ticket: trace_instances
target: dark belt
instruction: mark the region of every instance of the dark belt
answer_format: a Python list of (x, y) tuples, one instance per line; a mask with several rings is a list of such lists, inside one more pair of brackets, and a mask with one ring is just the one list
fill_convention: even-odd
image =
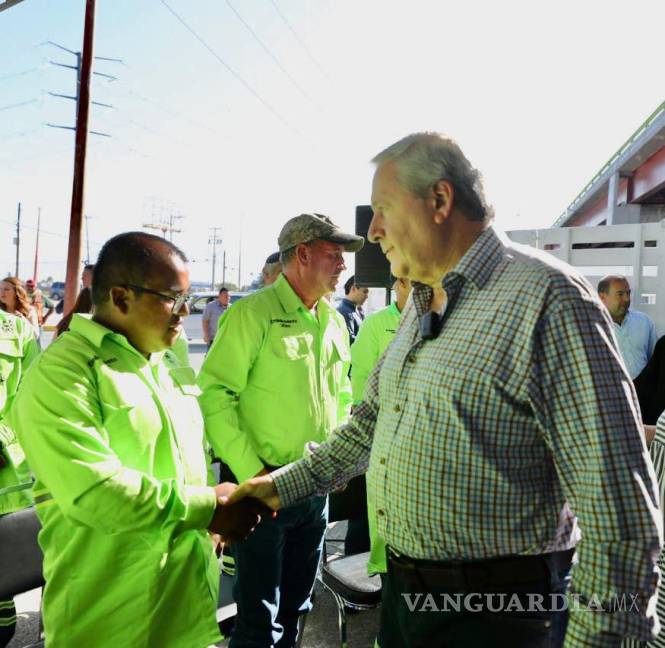
[(551, 570), (559, 572), (570, 568), (575, 549), (536, 555), (512, 556), (473, 561), (434, 561), (414, 559), (398, 554), (388, 547), (388, 571), (392, 571), (395, 575), (428, 587), (442, 587), (451, 589), (472, 591), (476, 588), (483, 588), (489, 586), (502, 586), (536, 581), (550, 578)]

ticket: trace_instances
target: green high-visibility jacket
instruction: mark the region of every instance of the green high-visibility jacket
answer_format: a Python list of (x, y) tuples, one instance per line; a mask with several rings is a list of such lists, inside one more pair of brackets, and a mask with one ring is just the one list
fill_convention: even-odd
[[(391, 305), (366, 317), (351, 348), (352, 365), (351, 376), (354, 403), (359, 403), (362, 399), (367, 378), (394, 337), (399, 324), (401, 314), (394, 302)], [(368, 516), (370, 540), (370, 555), (367, 568), (370, 574), (387, 572), (385, 553), (386, 545), (382, 538), (377, 535), (376, 528), (376, 518), (373, 504), (374, 498), (370, 497), (368, 492)]]
[(149, 361), (124, 338), (84, 315), (73, 316), (69, 331), (61, 335), (33, 364), (12, 407), (10, 418), (36, 478), (34, 496), (42, 528), (39, 539), (44, 555), (45, 592), (43, 601), (46, 644), (50, 647), (202, 648), (220, 640), (215, 616), (220, 574), (206, 530), (216, 506), (215, 490), (207, 484), (207, 467), (202, 420), (193, 370), (181, 364), (171, 350), (151, 355)]
[(283, 465), (302, 457), (306, 442), (320, 442), (349, 416), (351, 401), (351, 390), (348, 375), (350, 356), (348, 334), (343, 319), (325, 299), (319, 299), (314, 317), (290, 286), (284, 275), (280, 275), (275, 283), (236, 302), (221, 318), (218, 332), (199, 373), (199, 384), (203, 391), (200, 401), (206, 424), (206, 432), (216, 454), (227, 463), (240, 482), (255, 475), (266, 465)]
[(6, 421), (6, 415), (10, 408), (22, 378), (28, 366), (39, 353), (39, 347), (34, 336), (34, 330), (28, 321), (0, 310), (0, 452), (5, 466), (0, 466), (0, 515), (21, 509), (31, 505), (32, 501), (31, 489), (32, 479), (23, 452), (16, 439), (15, 434)]
[(361, 326), (357, 337), (351, 348), (351, 380), (354, 405), (362, 400), (365, 385), (369, 375), (376, 365), (379, 359), (395, 335), (400, 319), (400, 312), (394, 302), (388, 306), (366, 317)]

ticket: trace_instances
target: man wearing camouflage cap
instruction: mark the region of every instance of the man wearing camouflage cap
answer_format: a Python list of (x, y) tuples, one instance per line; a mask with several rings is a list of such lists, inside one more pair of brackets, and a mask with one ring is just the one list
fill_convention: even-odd
[[(350, 351), (345, 322), (323, 296), (335, 290), (340, 275), (345, 269), (343, 252), (357, 252), (365, 239), (342, 231), (328, 218), (318, 214), (302, 214), (286, 222), (278, 238), (282, 273), (273, 284), (237, 302), (221, 322), (219, 331), (202, 367), (199, 380), (203, 393), (200, 400), (205, 419), (207, 435), (217, 455), (229, 465), (239, 482), (263, 474), (302, 457), (307, 443), (320, 442), (348, 417), (352, 395), (348, 378)], [(236, 576), (233, 594), (239, 608), (230, 648), (296, 645), (298, 616), (308, 611), (326, 524), (327, 510), (325, 497), (314, 496), (292, 507), (283, 509), (275, 519), (262, 522), (251, 536), (235, 546)]]

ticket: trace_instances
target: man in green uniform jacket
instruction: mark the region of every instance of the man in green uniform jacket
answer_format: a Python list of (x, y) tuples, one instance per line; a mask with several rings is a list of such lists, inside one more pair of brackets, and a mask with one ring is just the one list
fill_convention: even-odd
[[(387, 307), (367, 316), (351, 349), (352, 366), (351, 377), (354, 405), (359, 404), (362, 400), (365, 384), (369, 375), (396, 334), (401, 315), (411, 290), (411, 284), (409, 278), (398, 278), (393, 285), (397, 299)], [(368, 574), (386, 573), (386, 550), (385, 543), (376, 533), (376, 519), (373, 504), (374, 498), (367, 497), (370, 544), (370, 555), (368, 563)]]
[[(305, 213), (288, 221), (280, 233), (279, 242), (283, 271), (275, 283), (237, 302), (224, 316), (198, 379), (204, 393), (200, 399), (206, 423), (206, 432), (217, 455), (228, 464), (238, 480), (244, 480), (302, 457), (306, 443), (324, 441), (329, 433), (348, 417), (352, 397), (348, 375), (350, 356), (348, 334), (343, 319), (323, 296), (333, 291), (344, 268), (343, 251), (358, 251), (364, 239), (341, 231), (327, 217)], [(262, 522), (254, 534), (234, 547), (236, 566), (235, 598), (239, 613), (229, 646), (293, 646), (297, 639), (297, 617), (311, 608), (310, 597), (320, 556), (327, 515), (326, 497), (314, 497), (281, 512), (276, 519)]]
[(229, 492), (223, 486), (209, 487), (202, 417), (196, 400), (199, 393), (192, 369), (183, 365), (169, 350), (181, 332), (182, 318), (188, 314), (186, 300), (189, 281), (185, 255), (168, 241), (140, 232), (117, 235), (104, 245), (95, 268), (93, 282), (94, 316), (74, 314), (69, 331), (60, 336), (35, 362), (12, 407), (11, 419), (36, 478), (34, 494), (42, 529), (39, 539), (44, 555), (44, 625), (49, 648), (77, 646), (149, 648), (202, 648), (220, 640), (215, 616), (219, 574), (208, 529), (232, 541), (246, 534), (259, 518), (250, 511), (230, 510), (216, 499)]
[[(0, 310), (0, 516), (30, 506), (32, 502), (31, 491), (32, 481), (23, 452), (18, 444), (13, 431), (4, 420), (26, 368), (39, 352), (39, 346), (35, 339), (33, 330), (28, 321)], [(0, 601), (0, 647), (6, 646), (14, 634), (16, 623), (16, 615), (13, 601)]]

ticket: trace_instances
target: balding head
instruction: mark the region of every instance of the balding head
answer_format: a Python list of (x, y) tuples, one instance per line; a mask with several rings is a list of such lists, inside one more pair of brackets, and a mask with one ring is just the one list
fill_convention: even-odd
[(173, 256), (187, 263), (187, 257), (178, 247), (163, 238), (143, 232), (126, 232), (118, 235), (108, 240), (101, 250), (93, 271), (92, 292), (93, 304), (97, 307), (108, 301), (111, 288), (130, 284), (144, 285), (147, 280), (163, 271)]

